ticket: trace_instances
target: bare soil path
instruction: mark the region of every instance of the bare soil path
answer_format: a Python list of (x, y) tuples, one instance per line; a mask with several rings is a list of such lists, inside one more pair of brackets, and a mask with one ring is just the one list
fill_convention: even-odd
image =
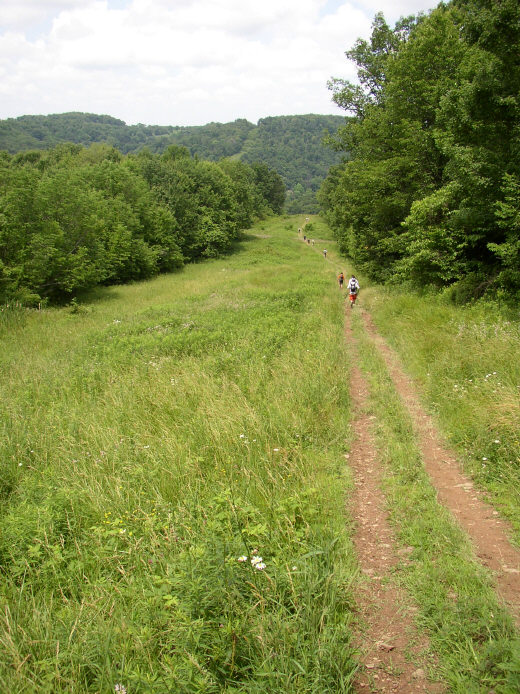
[[(413, 621), (414, 607), (409, 596), (391, 581), (391, 571), (403, 557), (399, 555), (386, 509), (386, 502), (381, 483), (383, 473), (371, 431), (373, 418), (367, 412), (368, 386), (359, 369), (354, 365), (351, 375), (351, 395), (356, 418), (353, 423), (354, 440), (349, 456), (349, 464), (353, 473), (355, 488), (349, 511), (355, 519), (356, 530), (354, 539), (361, 570), (366, 578), (358, 598), (362, 629), (357, 638), (361, 664), (354, 686), (356, 692), (373, 692), (409, 694), (423, 692), (443, 692), (445, 687), (427, 679), (427, 640), (418, 634)], [(350, 309), (346, 308), (345, 337), (355, 354), (357, 345), (350, 326)]]
[(520, 552), (510, 541), (511, 531), (507, 522), (500, 518), (498, 512), (487, 502), (485, 493), (475, 488), (471, 480), (461, 472), (461, 467), (454, 454), (447, 448), (435, 426), (432, 417), (427, 414), (422, 406), (412, 381), (405, 373), (395, 353), (377, 332), (370, 315), (366, 311), (362, 311), (364, 326), (383, 358), (396, 388), (412, 417), (413, 425), (417, 435), (426, 469), (437, 492), (439, 501), (453, 513), (460, 525), (472, 540), (476, 555), (482, 564), (492, 571), (495, 579), (497, 591), (515, 620), (516, 626), (520, 628)]

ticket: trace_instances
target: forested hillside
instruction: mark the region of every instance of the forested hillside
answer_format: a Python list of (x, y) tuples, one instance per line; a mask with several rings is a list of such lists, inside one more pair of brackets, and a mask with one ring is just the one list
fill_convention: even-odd
[(243, 146), (241, 157), (245, 162), (263, 161), (280, 174), (288, 189), (287, 212), (313, 212), (317, 208), (315, 195), (330, 167), (339, 161), (338, 154), (323, 145), (324, 131), (334, 135), (346, 119), (336, 116), (309, 115), (307, 116), (285, 116), (265, 118), (258, 121), (258, 127), (250, 132)]
[(201, 258), (215, 257), (229, 250), (239, 231), (250, 226), (254, 220), (282, 210), (286, 190), (279, 175), (263, 163), (249, 164), (224, 158), (218, 163), (192, 158), (187, 148), (172, 145), (161, 155), (144, 151), (136, 155), (123, 155), (115, 148), (100, 143), (87, 148), (69, 142), (45, 151), (31, 151), (14, 155), (0, 154), (0, 301), (18, 301), (31, 306), (45, 299), (63, 301), (99, 284), (114, 284), (147, 278)]
[(124, 154), (136, 153), (145, 148), (154, 153), (162, 153), (172, 144), (187, 147), (192, 155), (215, 162), (228, 156), (249, 162), (264, 162), (280, 174), (288, 191), (288, 211), (314, 212), (317, 208), (315, 194), (331, 165), (339, 162), (342, 157), (323, 145), (324, 132), (334, 134), (345, 119), (340, 116), (307, 115), (275, 117), (262, 119), (255, 125), (242, 118), (230, 123), (212, 123), (202, 126), (149, 126), (141, 124), (129, 126), (122, 121), (110, 116), (81, 113), (67, 113), (45, 116), (26, 116), (0, 121), (0, 149), (12, 154), (28, 150), (47, 149), (61, 143), (70, 142), (87, 146), (96, 143), (107, 143)]
[(370, 41), (360, 40), (346, 54), (358, 67), (359, 85), (335, 78), (331, 84), (335, 101), (353, 116), (338, 133), (336, 149), (349, 153), (349, 161), (332, 169), (319, 196), (342, 249), (368, 274), (379, 281), (441, 288), (450, 286), (453, 299), (464, 300), (488, 293), (497, 297), (519, 296), (520, 284), (520, 6), (516, 0), (455, 0), (441, 5), (428, 15), (400, 21), (392, 30), (381, 15), (376, 16)]
[(46, 116), (30, 115), (0, 121), (0, 149), (13, 153), (33, 149), (46, 149), (60, 143), (71, 142), (85, 146), (102, 142), (113, 146), (123, 153), (136, 153), (145, 147), (153, 153), (161, 153), (171, 144), (186, 146), (192, 155), (197, 155), (206, 159), (215, 160), (239, 153), (249, 133), (255, 126), (244, 119), (239, 119), (232, 123), (223, 124), (213, 123), (203, 126), (182, 127), (178, 126), (153, 126), (140, 124), (129, 126), (124, 121), (105, 115), (73, 112)]

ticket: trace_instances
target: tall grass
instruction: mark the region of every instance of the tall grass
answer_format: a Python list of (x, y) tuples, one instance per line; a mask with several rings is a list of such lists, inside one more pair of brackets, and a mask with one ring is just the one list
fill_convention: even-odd
[(494, 503), (514, 526), (516, 543), (520, 545), (520, 326), (519, 317), (500, 310), (496, 304), (484, 303), (464, 308), (452, 306), (437, 298), (421, 297), (372, 288), (363, 297), (381, 331), (399, 353), (406, 368), (421, 384), (425, 403), (435, 416), (445, 435), (458, 452), (468, 472), (480, 487), (488, 491)]
[(385, 487), (390, 515), (400, 544), (402, 560), (396, 568), (393, 579), (406, 588), (417, 604), (417, 624), (428, 632), (436, 663), (433, 670), (445, 680), (449, 691), (464, 694), (468, 692), (493, 692), (507, 694), (520, 690), (520, 641), (505, 607), (497, 597), (491, 576), (477, 560), (471, 543), (449, 511), (440, 504), (424, 467), (410, 416), (397, 393), (380, 354), (362, 327), (362, 321), (354, 315), (354, 328), (361, 345), (361, 365), (370, 384), (371, 397), (369, 405), (374, 415), (378, 448), (385, 467)]
[(296, 239), (300, 218), (266, 223), (245, 236), (232, 256), (143, 283), (106, 289), (70, 308), (0, 314), (2, 381), (0, 535), (0, 689), (7, 692), (220, 692), (348, 692), (355, 665), (350, 639), (350, 585), (357, 569), (344, 521), (344, 489), (349, 482), (341, 465), (348, 436), (348, 377), (342, 331), (343, 309), (340, 297), (330, 290), (334, 275), (319, 253)]

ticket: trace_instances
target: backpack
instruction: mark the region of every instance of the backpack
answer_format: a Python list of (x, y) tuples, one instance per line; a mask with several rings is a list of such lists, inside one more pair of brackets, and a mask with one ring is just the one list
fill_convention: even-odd
[(349, 289), (351, 293), (357, 293), (357, 284), (355, 280), (353, 279), (352, 278), (349, 282)]

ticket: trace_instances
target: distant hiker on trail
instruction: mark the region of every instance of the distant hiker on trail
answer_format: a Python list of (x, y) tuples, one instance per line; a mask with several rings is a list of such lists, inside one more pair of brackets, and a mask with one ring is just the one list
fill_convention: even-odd
[(312, 240), (312, 244), (314, 247), (315, 243), (315, 241), (313, 238)]
[(306, 241), (306, 235), (304, 235), (303, 238), (304, 241)]
[(301, 228), (298, 228), (298, 234), (301, 235)]
[(351, 309), (353, 307), (356, 301), (358, 292), (360, 288), (359, 282), (357, 280), (353, 274), (349, 281), (348, 285), (350, 305)]
[(327, 250), (325, 249), (324, 248), (323, 253), (323, 254), (326, 259), (327, 255)]
[(344, 274), (345, 273), (341, 272), (340, 273), (338, 276), (338, 280), (340, 289), (344, 288), (343, 287), (344, 279), (345, 279)]

